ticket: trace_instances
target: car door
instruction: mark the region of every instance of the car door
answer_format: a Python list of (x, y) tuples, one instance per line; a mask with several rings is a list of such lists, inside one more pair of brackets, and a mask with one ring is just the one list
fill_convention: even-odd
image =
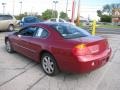
[(12, 38), (14, 39), (14, 44), (13, 42), (14, 48), (16, 51), (21, 53), (28, 57), (32, 58), (33, 56), (33, 52), (29, 45), (31, 44), (29, 43), (31, 40), (31, 39), (34, 35), (37, 30), (37, 27), (33, 26), (28, 26), (30, 27), (25, 28), (18, 32), (18, 34), (14, 36), (16, 37)]
[(9, 28), (7, 27), (8, 25), (6, 19), (7, 18), (3, 15), (0, 15), (0, 30), (2, 30), (2, 31), (7, 29), (5, 28)]
[(30, 51), (28, 52), (31, 52), (32, 56), (33, 54), (32, 58), (37, 61), (41, 60), (40, 59), (40, 53), (42, 49), (46, 47), (46, 43), (48, 42), (48, 38), (47, 38), (49, 34), (47, 30), (41, 27), (39, 27), (33, 37), (30, 37), (30, 40), (29, 45)]

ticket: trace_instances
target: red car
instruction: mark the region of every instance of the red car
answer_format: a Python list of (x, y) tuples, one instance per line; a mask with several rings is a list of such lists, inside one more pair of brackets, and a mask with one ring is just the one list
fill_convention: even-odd
[(31, 25), (22, 29), (17, 32), (12, 33), (5, 37), (6, 50), (10, 53), (14, 52), (15, 51), (20, 53), (36, 61), (36, 62), (40, 62), (44, 72), (48, 75), (52, 76), (57, 74), (59, 71), (63, 71), (75, 73), (84, 73), (89, 72), (98, 68), (102, 66), (107, 63), (110, 57), (111, 53), (111, 49), (109, 45), (107, 40), (104, 38), (96, 36), (93, 36), (86, 31), (82, 29), (70, 24), (54, 23), (38, 23), (40, 24)]

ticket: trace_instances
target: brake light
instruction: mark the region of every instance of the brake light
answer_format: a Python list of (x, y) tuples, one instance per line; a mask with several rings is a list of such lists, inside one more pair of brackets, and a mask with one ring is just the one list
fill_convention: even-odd
[(79, 55), (77, 56), (82, 55), (80, 56), (85, 55), (90, 55), (91, 53), (88, 47), (84, 44), (80, 44), (76, 46), (75, 46), (72, 51), (74, 55)]

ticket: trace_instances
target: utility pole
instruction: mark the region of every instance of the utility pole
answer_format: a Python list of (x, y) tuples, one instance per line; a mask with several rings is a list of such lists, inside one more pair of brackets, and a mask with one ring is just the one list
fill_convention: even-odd
[(20, 14), (21, 16), (22, 6), (22, 1), (18, 2), (20, 3)]
[(13, 14), (14, 16), (14, 12), (15, 4), (15, 0), (13, 0)]
[(74, 23), (75, 10), (75, 0), (73, 0), (72, 5), (72, 11), (71, 22)]
[(77, 23), (76, 23), (78, 27), (80, 24), (80, 0), (78, 1), (78, 5), (77, 18)]
[(2, 3), (3, 9), (3, 16), (5, 13), (5, 7), (6, 3)]
[(56, 16), (56, 12), (55, 14), (56, 10), (56, 3), (57, 5), (58, 1), (53, 1), (53, 2), (55, 5), (54, 13), (54, 17)]
[(66, 13), (67, 15), (68, 5), (68, 0), (67, 0), (66, 5)]

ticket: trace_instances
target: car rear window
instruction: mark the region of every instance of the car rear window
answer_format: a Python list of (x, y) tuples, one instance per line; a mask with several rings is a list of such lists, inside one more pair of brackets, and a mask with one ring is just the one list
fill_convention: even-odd
[(65, 38), (69, 38), (67, 39), (72, 38), (70, 39), (75, 38), (85, 37), (91, 35), (91, 34), (87, 32), (87, 31), (76, 26), (71, 24), (56, 24), (52, 25), (53, 28), (58, 31), (61, 35), (62, 36)]
[(9, 15), (0, 15), (0, 20), (9, 20), (13, 19), (13, 17)]
[(37, 18), (32, 17), (28, 17), (23, 20), (27, 23), (37, 23), (41, 21)]

